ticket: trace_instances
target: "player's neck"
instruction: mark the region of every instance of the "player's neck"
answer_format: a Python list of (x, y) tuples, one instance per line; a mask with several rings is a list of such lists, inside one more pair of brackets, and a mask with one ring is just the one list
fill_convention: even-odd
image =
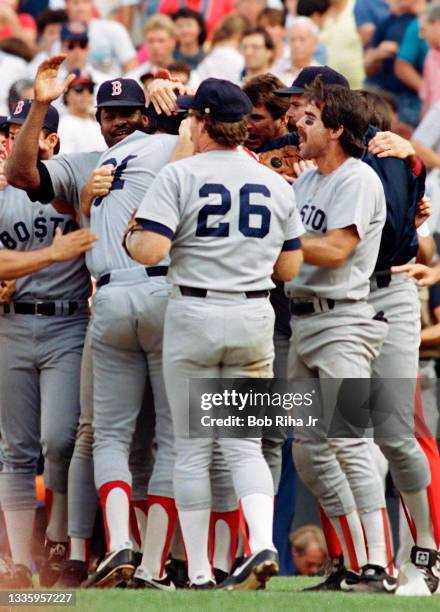
[(343, 151), (344, 150), (338, 148), (338, 149), (326, 153), (324, 156), (316, 158), (315, 160), (321, 174), (330, 174), (342, 165), (350, 156)]
[(231, 147), (222, 146), (214, 141), (208, 141), (204, 146), (200, 148), (199, 153), (204, 153), (212, 151), (237, 151), (237, 146)]

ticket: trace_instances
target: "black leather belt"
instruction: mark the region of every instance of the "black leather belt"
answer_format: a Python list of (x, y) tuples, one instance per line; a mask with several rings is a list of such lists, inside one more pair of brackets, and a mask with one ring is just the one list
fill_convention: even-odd
[[(145, 268), (145, 273), (146, 271), (147, 276), (151, 277), (166, 276), (168, 272), (168, 266), (152, 266), (154, 267)], [(111, 273), (108, 273), (101, 276), (98, 280), (96, 284), (97, 288), (99, 288), (109, 283), (111, 279)]]
[(4, 314), (16, 313), (14, 314), (32, 315), (53, 316), (57, 314), (67, 315), (69, 316), (74, 314), (78, 309), (80, 305), (78, 302), (68, 302), (67, 303), (67, 309), (57, 309), (57, 302), (37, 302), (33, 303), (19, 302), (13, 302), (12, 305), (5, 304), (2, 307)]
[[(290, 301), (290, 310), (293, 315), (298, 316), (313, 314), (317, 312), (323, 312), (325, 310), (317, 309), (314, 302), (296, 302)], [(335, 300), (321, 298), (317, 300), (322, 304), (326, 304), (328, 309), (329, 310), (333, 310), (335, 306)]]
[[(207, 289), (196, 288), (184, 286), (179, 286), (180, 291), (183, 296), (191, 297), (206, 298), (208, 291)], [(255, 291), (248, 291), (244, 292), (248, 299), (269, 297), (269, 290), (257, 290)]]
[(380, 271), (374, 273), (373, 278), (374, 278), (378, 288), (385, 288), (389, 286), (391, 282), (392, 276), (390, 272), (388, 271)]

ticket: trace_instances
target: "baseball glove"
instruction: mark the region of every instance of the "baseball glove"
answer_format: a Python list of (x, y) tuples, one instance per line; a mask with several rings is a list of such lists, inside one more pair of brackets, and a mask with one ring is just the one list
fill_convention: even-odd
[(137, 224), (136, 219), (137, 209), (132, 214), (129, 221), (127, 228), (124, 233), (122, 243), (122, 245), (127, 255), (131, 258), (130, 254), (127, 247), (127, 239), (134, 233), (138, 231), (143, 231), (143, 227), (138, 223)]
[(298, 148), (292, 145), (287, 145), (281, 148), (268, 151), (259, 154), (259, 161), (271, 169), (280, 174), (284, 174), (294, 178), (297, 178), (293, 165), (302, 159), (299, 153)]

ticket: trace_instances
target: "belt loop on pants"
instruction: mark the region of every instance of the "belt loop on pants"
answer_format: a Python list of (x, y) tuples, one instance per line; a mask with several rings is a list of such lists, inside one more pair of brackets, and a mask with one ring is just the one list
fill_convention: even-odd
[(290, 301), (290, 310), (293, 315), (298, 316), (310, 315), (310, 314), (326, 312), (334, 309), (336, 303), (334, 299), (318, 298), (308, 301), (303, 301), (292, 299)]

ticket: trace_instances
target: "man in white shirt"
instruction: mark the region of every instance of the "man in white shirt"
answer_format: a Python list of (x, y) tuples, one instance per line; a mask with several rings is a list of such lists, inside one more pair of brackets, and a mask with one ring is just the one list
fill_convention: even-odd
[(0, 50), (0, 71), (1, 75), (0, 86), (0, 114), (5, 115), (9, 115), (9, 110), (7, 101), (10, 88), (16, 81), (27, 76), (27, 65), (25, 61), (20, 58)]
[(95, 84), (89, 74), (76, 71), (77, 76), (71, 83), (64, 96), (64, 102), (67, 108), (67, 112), (61, 118), (58, 131), (60, 139), (60, 153), (78, 153), (104, 150), (106, 147), (99, 125), (92, 116), (94, 101), (94, 96), (93, 96)]

